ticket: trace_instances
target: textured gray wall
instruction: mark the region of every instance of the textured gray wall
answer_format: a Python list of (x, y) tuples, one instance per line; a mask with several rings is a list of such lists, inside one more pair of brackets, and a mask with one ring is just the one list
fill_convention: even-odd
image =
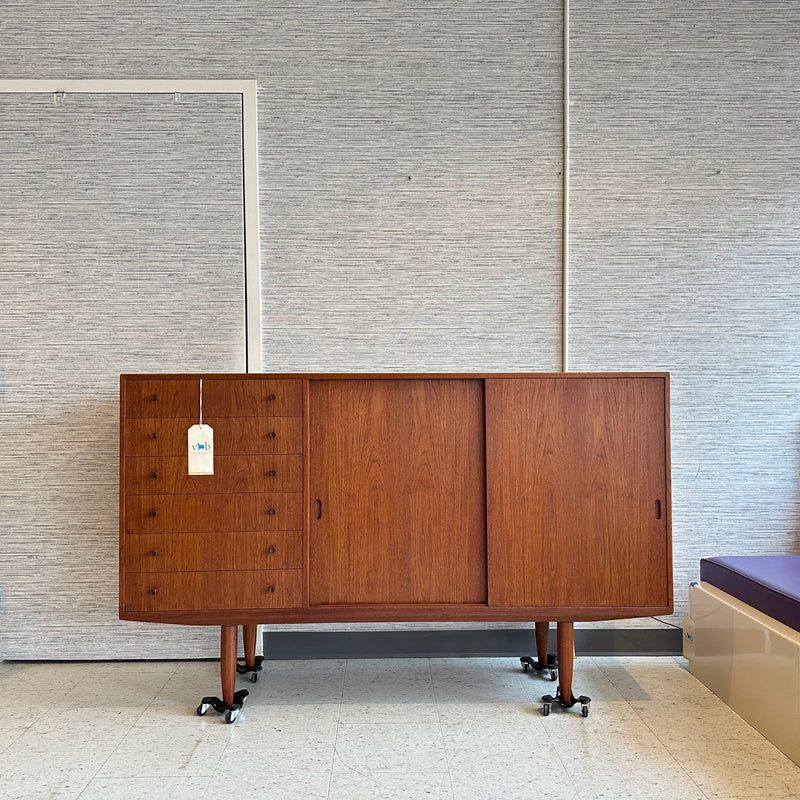
[[(0, 78), (243, 78), (259, 82), (260, 169), (264, 370), (555, 370), (560, 362), (561, 3), (536, 0), (440, 2), (240, 2), (224, 8), (213, 2), (4, 2)], [(702, 4), (572, 0), (572, 224), (571, 369), (669, 369), (673, 375), (673, 466), (676, 599), (680, 615), (699, 556), (731, 551), (800, 551), (800, 407), (797, 402), (800, 325), (798, 131), (798, 5), (791, 0)], [(80, 605), (71, 594), (33, 586), (37, 615), (28, 621), (28, 656), (86, 637), (81, 655), (140, 655), (207, 655), (214, 645), (198, 631), (144, 626), (138, 639), (115, 621), (115, 531), (96, 527), (89, 548), (102, 554), (73, 580), (89, 582), (94, 596)], [(4, 517), (3, 545), (57, 574), (61, 564), (48, 553), (67, 551), (76, 539), (60, 522), (35, 533)], [(98, 309), (115, 307), (116, 317), (135, 319), (138, 311), (106, 282), (75, 278)], [(39, 285), (30, 284), (12, 305), (31, 319), (50, 301)], [(124, 369), (180, 368), (168, 342), (152, 364), (145, 357)], [(126, 323), (112, 331), (122, 351), (143, 352), (139, 333)], [(96, 350), (66, 338), (62, 359), (72, 364), (96, 357)], [(206, 159), (196, 138), (165, 148), (193, 164)], [(226, 332), (220, 331), (221, 348), (207, 347), (202, 369), (227, 362)], [(13, 489), (22, 499), (38, 488), (29, 476)], [(74, 254), (67, 237), (53, 257), (67, 264)], [(81, 490), (94, 503), (103, 490), (94, 479)], [(147, 236), (155, 244), (173, 236), (168, 224)], [(76, 186), (67, 181), (59, 201), (74, 205)], [(96, 416), (109, 426), (116, 417), (110, 402)], [(206, 251), (230, 245), (210, 232)], [(58, 626), (43, 612), (60, 602)], [(31, 344), (32, 366), (45, 361)], [(11, 270), (14, 262), (3, 255), (0, 270)], [(3, 113), (0, 134), (13, 130)]]

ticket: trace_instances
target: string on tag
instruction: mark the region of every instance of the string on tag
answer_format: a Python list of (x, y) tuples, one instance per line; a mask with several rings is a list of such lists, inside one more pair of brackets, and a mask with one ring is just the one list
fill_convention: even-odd
[(202, 377), (199, 381), (199, 423), (202, 427), (203, 423), (203, 381)]

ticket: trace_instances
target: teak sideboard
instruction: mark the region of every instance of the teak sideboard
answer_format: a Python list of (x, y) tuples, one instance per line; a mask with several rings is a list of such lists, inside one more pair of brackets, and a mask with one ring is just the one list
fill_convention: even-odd
[[(120, 619), (221, 627), (222, 698), (203, 697), (198, 714), (213, 706), (232, 722), (248, 692), (234, 692), (237, 669), (255, 680), (262, 661), (254, 655), (258, 623), (535, 621), (537, 658), (522, 658), (523, 666), (559, 675), (559, 693), (543, 697), (547, 714), (551, 701), (588, 712), (588, 698), (572, 695), (573, 623), (672, 613), (668, 377), (665, 373), (491, 374), (137, 374), (121, 376), (120, 523)], [(214, 475), (188, 475), (187, 430), (201, 418), (213, 429)], [(557, 661), (546, 652), (549, 622), (557, 622)], [(237, 665), (237, 625), (244, 625), (245, 665)]]

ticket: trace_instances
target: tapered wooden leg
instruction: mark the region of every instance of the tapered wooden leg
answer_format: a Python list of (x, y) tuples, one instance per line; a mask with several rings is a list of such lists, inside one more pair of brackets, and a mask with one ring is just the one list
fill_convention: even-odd
[(223, 625), (221, 629), (221, 653), (220, 658), (221, 672), (222, 698), (225, 705), (230, 706), (234, 701), (235, 681), (237, 673), (236, 667), (237, 661), (238, 625)]
[(235, 681), (237, 673), (237, 655), (238, 625), (223, 625), (221, 629), (220, 664), (222, 699), (215, 696), (204, 696), (195, 712), (200, 716), (204, 716), (212, 706), (217, 713), (223, 713), (225, 722), (230, 723), (234, 722), (237, 718), (249, 693), (245, 690), (235, 691)]
[(554, 702), (558, 707), (569, 709), (579, 703), (581, 707), (581, 712), (584, 717), (588, 716), (591, 699), (583, 695), (576, 698), (573, 694), (572, 686), (574, 657), (574, 622), (557, 622), (557, 653), (559, 686), (556, 698), (549, 694), (542, 696), (543, 705), (542, 712), (547, 717)]
[(547, 664), (549, 641), (549, 631), (550, 625), (549, 621), (535, 621), (535, 634), (537, 657), (539, 664), (543, 665)]
[(557, 653), (559, 680), (559, 689), (562, 700), (569, 703), (572, 697), (572, 686), (574, 651), (574, 622), (557, 622)]
[(255, 666), (256, 656), (255, 654), (257, 641), (257, 634), (258, 626), (254, 624), (242, 626), (243, 634), (243, 641), (245, 661), (245, 666), (251, 669)]

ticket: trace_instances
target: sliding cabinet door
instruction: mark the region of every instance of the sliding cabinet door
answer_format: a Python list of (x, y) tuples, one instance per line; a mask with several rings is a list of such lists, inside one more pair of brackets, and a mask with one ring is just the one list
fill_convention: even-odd
[(310, 386), (310, 604), (486, 603), (485, 481), (483, 382), (478, 380), (356, 379), (352, 380), (312, 380)]
[(564, 377), (486, 380), (489, 600), (492, 605), (559, 607), (668, 607), (671, 603), (666, 407), (666, 377)]

